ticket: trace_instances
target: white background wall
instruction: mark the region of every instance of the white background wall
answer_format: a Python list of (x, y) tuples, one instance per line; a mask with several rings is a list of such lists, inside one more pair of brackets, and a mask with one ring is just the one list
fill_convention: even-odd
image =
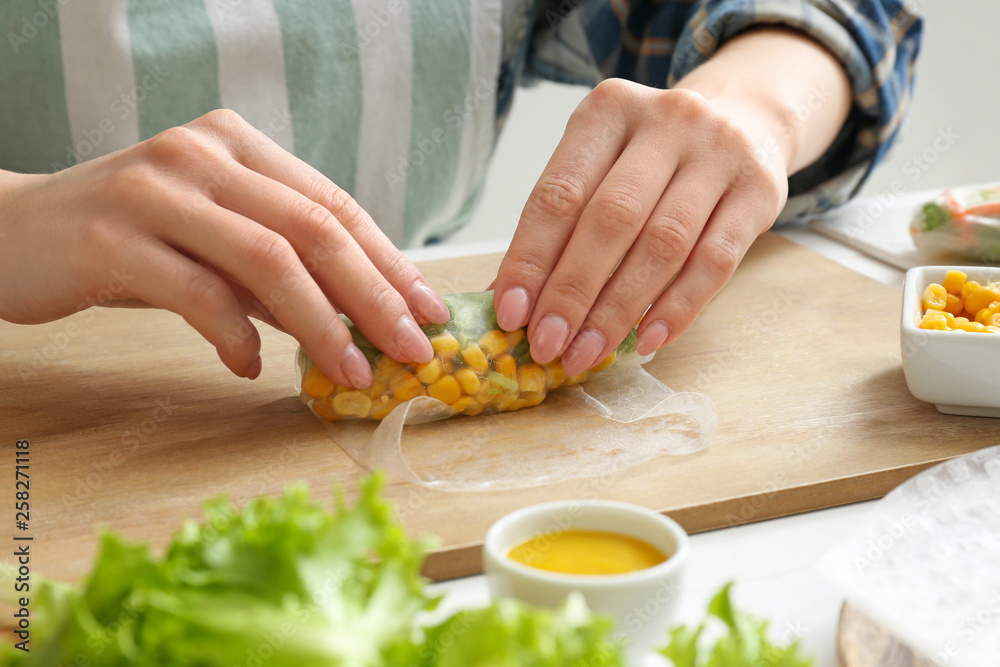
[[(925, 35), (917, 68), (917, 85), (910, 117), (892, 153), (864, 187), (861, 195), (887, 195), (894, 181), (901, 181), (904, 190), (918, 190), (1000, 179), (1000, 3), (993, 0), (911, 0), (925, 16)], [(520, 90), (491, 166), (483, 199), (471, 223), (454, 237), (455, 243), (510, 238), (527, 196), (560, 138), (568, 116), (589, 89), (544, 82), (536, 87)], [(934, 147), (935, 138), (949, 131), (958, 137), (943, 152)]]

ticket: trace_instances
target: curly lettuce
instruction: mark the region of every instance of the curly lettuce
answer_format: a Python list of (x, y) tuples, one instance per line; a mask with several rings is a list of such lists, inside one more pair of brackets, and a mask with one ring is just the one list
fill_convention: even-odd
[[(768, 636), (768, 622), (736, 610), (731, 603), (730, 590), (732, 583), (728, 583), (712, 599), (708, 608), (708, 619), (695, 629), (682, 625), (671, 630), (669, 644), (659, 652), (672, 661), (674, 667), (813, 667), (815, 660), (802, 656), (798, 640), (784, 646), (772, 642)], [(706, 631), (719, 630), (718, 625), (721, 620), (721, 634), (715, 642), (704, 642)]]
[(607, 642), (611, 621), (593, 616), (579, 600), (560, 611), (536, 610), (512, 601), (500, 601), (483, 610), (460, 612), (435, 627), (420, 627), (417, 617), (437, 603), (425, 594), (425, 582), (419, 574), (428, 543), (409, 538), (381, 494), (382, 478), (374, 475), (364, 482), (357, 503), (348, 508), (339, 495), (332, 513), (311, 502), (304, 487), (292, 487), (281, 498), (258, 497), (239, 510), (223, 498), (206, 503), (204, 522), (186, 521), (161, 558), (153, 557), (147, 545), (130, 543), (111, 532), (104, 532), (92, 571), (80, 587), (43, 580), (33, 584), (30, 652), (19, 651), (6, 641), (0, 648), (0, 664), (21, 667), (50, 667), (86, 664), (93, 667), (166, 666), (231, 667), (237, 665), (279, 667), (328, 667), (488, 665), (584, 665), (594, 655), (606, 655), (605, 665), (621, 664), (618, 649)]

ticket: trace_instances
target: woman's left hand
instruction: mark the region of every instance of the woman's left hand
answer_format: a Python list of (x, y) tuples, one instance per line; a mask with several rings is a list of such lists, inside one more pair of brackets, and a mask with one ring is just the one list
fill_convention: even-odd
[(771, 226), (787, 198), (786, 166), (780, 156), (758, 152), (760, 128), (718, 109), (699, 94), (688, 90), (657, 90), (621, 80), (608, 80), (599, 85), (572, 115), (563, 138), (530, 196), (495, 284), (499, 325), (507, 331), (527, 324), (533, 359), (544, 364), (560, 356), (566, 374), (576, 375), (595, 365), (616, 347), (641, 317), (638, 352), (647, 355), (681, 334), (728, 279), (755, 238)]
[[(801, 146), (795, 145), (797, 130), (781, 134), (775, 119), (787, 120), (767, 105), (727, 95), (704, 95), (691, 89), (660, 90), (613, 78), (598, 85), (571, 116), (563, 137), (528, 200), (494, 285), (498, 324), (507, 331), (527, 325), (532, 357), (540, 364), (561, 357), (564, 370), (569, 376), (588, 370), (613, 351), (640, 319), (638, 350), (641, 355), (655, 351), (682, 334), (708, 302), (723, 287), (756, 237), (772, 225), (787, 199), (789, 165)], [(831, 124), (830, 143), (846, 117), (846, 105)], [(821, 50), (806, 39), (791, 35), (811, 49)], [(845, 99), (849, 100), (849, 86), (842, 72)]]

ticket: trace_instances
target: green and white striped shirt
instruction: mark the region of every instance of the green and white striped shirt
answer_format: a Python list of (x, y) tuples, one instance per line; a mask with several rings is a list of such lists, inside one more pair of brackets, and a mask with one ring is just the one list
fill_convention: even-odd
[(839, 59), (852, 79), (855, 106), (839, 137), (821, 159), (789, 180), (790, 196), (781, 219), (826, 209), (848, 199), (891, 145), (908, 110), (922, 23), (904, 0), (465, 0), (1, 0), (0, 17), (0, 169), (47, 173), (133, 144), (217, 108), (228, 107), (353, 194), (397, 246), (414, 246), (456, 230), (469, 217), (498, 131), (521, 76), (592, 85), (612, 75), (664, 88), (707, 60), (722, 43), (752, 26), (778, 24), (799, 30), (825, 46)]
[(354, 195), (395, 243), (414, 246), (461, 226), (473, 205), (495, 140), (497, 79), (501, 60), (502, 0), (100, 0), (5, 0), (0, 11), (0, 92), (0, 168), (33, 173), (49, 172), (120, 149), (218, 108), (230, 108)]

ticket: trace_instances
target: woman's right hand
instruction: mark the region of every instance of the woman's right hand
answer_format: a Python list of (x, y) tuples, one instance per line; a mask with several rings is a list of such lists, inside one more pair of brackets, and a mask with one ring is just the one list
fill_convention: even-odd
[(260, 337), (247, 315), (269, 322), (293, 335), (320, 370), (339, 384), (363, 387), (371, 383), (371, 369), (338, 314), (344, 312), (377, 347), (401, 362), (429, 362), (434, 352), (417, 323), (448, 321), (448, 309), (415, 268), (377, 227), (369, 215), (343, 190), (242, 120), (235, 112), (219, 110), (129, 148), (50, 175), (24, 175), (0, 171), (0, 318), (27, 325), (55, 320), (93, 305), (146, 305), (178, 312), (216, 348), (221, 359), (235, 374), (253, 379), (261, 372)]

